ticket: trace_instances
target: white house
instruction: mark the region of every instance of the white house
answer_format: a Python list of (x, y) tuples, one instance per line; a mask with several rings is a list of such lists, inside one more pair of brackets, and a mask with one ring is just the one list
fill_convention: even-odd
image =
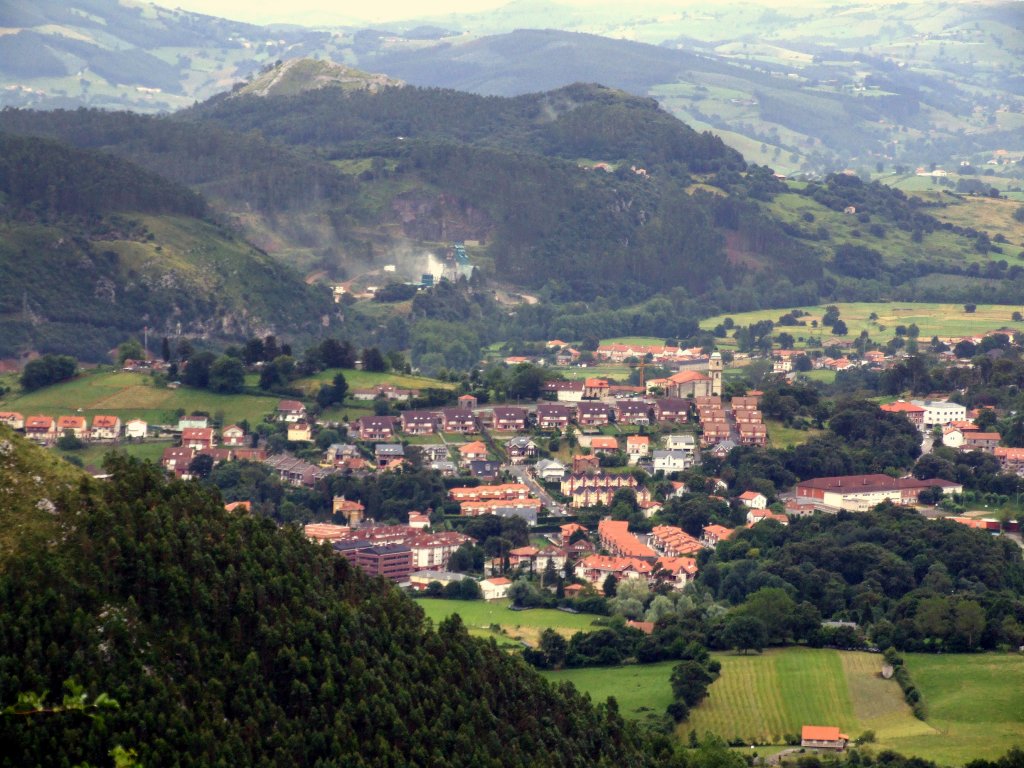
[(125, 437), (135, 439), (144, 439), (147, 435), (148, 429), (148, 425), (146, 421), (139, 419), (131, 419), (125, 425)]
[(666, 436), (665, 441), (665, 449), (671, 451), (686, 451), (692, 453), (696, 450), (696, 440), (693, 434), (686, 433)]
[(746, 506), (750, 509), (757, 510), (763, 510), (767, 508), (768, 499), (763, 494), (753, 491), (746, 491), (739, 495), (738, 499)]
[(665, 472), (674, 472), (688, 469), (693, 466), (693, 454), (685, 451), (661, 450), (657, 450), (652, 453), (653, 459), (653, 467), (655, 471), (661, 470)]
[(481, 591), (485, 600), (491, 600), (502, 599), (506, 597), (512, 582), (508, 578), (502, 577), (491, 577), (480, 582)]
[(566, 466), (557, 460), (544, 460), (538, 461), (534, 468), (536, 476), (543, 481), (560, 481), (564, 479), (566, 472)]

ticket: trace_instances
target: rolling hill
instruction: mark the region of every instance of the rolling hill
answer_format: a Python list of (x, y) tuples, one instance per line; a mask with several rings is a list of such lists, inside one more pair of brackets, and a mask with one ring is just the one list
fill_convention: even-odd
[(0, 267), (5, 277), (0, 287), (0, 357), (21, 356), (33, 351), (72, 354), (84, 360), (101, 360), (120, 342), (140, 335), (145, 325), (155, 337), (187, 335), (223, 340), (273, 332), (314, 333), (331, 304), (327, 291), (307, 286), (293, 270), (234, 236), (213, 220), (203, 198), (184, 187), (110, 155), (74, 149), (49, 140), (0, 134)]

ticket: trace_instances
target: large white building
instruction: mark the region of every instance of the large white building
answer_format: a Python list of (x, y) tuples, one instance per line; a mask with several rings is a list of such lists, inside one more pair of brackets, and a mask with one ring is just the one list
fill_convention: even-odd
[(912, 403), (925, 409), (923, 416), (923, 424), (926, 429), (936, 426), (945, 426), (955, 421), (964, 421), (967, 417), (966, 406), (954, 402), (946, 401), (913, 400)]

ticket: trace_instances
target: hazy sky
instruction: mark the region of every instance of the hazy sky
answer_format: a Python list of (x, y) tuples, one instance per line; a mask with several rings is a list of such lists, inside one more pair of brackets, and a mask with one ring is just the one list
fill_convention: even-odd
[[(362, 2), (319, 0), (289, 0), (285, 2), (265, 0), (158, 0), (154, 4), (254, 23), (290, 22), (295, 23), (322, 23), (339, 20), (385, 21), (453, 13), (461, 13), (491, 9), (507, 4), (509, 0), (366, 0)], [(570, 5), (607, 5), (613, 0), (559, 0)]]

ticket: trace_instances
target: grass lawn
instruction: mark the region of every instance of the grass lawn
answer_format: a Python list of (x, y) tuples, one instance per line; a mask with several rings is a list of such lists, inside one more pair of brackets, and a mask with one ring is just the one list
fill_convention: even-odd
[(132, 457), (155, 462), (159, 461), (165, 449), (173, 445), (172, 441), (166, 440), (149, 440), (141, 443), (123, 443), (119, 445), (105, 444), (99, 444), (89, 445), (81, 450), (73, 451), (53, 450), (60, 456), (74, 456), (80, 459), (86, 467), (90, 465), (100, 467), (105, 456), (112, 451), (124, 453)]
[(591, 365), (584, 367), (578, 367), (560, 368), (559, 370), (567, 380), (583, 380), (589, 378), (605, 378), (623, 382), (627, 380), (633, 369), (624, 364), (606, 363)]
[(426, 377), (408, 375), (396, 373), (380, 373), (351, 369), (329, 369), (319, 373), (314, 376), (298, 380), (295, 385), (314, 395), (322, 382), (331, 382), (338, 373), (343, 374), (350, 390), (370, 388), (379, 384), (392, 385), (398, 388), (409, 389), (423, 389), (427, 388), (442, 389), (454, 389), (456, 384)]
[(509, 609), (509, 601), (463, 601), (432, 598), (417, 598), (416, 601), (435, 624), (457, 612), (471, 631), (486, 631), (493, 625), (500, 626), (506, 633), (500, 636), (535, 644), (542, 629), (553, 628), (568, 637), (578, 631), (592, 630), (595, 616), (587, 614), (573, 614), (551, 609), (534, 609), (523, 611), (513, 611)]
[(673, 700), (669, 680), (675, 662), (663, 662), (649, 665), (636, 665), (608, 668), (584, 668), (542, 672), (543, 676), (553, 682), (567, 681), (573, 683), (578, 690), (589, 694), (595, 703), (604, 701), (610, 696), (614, 696), (624, 716), (642, 719), (647, 714), (660, 717)]
[(996, 759), (1011, 747), (1024, 745), (1024, 657), (1014, 654), (944, 655), (908, 654), (905, 659), (913, 680), (922, 693), (928, 709), (928, 724), (936, 728), (937, 734), (910, 734), (879, 737), (880, 746), (938, 761), (942, 764), (960, 764), (972, 758)]
[(722, 665), (721, 677), (711, 686), (707, 700), (692, 711), (689, 721), (680, 726), (680, 734), (695, 729), (700, 734), (712, 732), (726, 739), (735, 738), (781, 743), (785, 734), (799, 733), (803, 724), (835, 724), (853, 738), (866, 730), (875, 730), (880, 741), (895, 738), (935, 736), (937, 731), (914, 718), (897, 684), (879, 677), (883, 657), (877, 654), (802, 648), (769, 650), (761, 655), (715, 654)]
[(776, 448), (782, 448), (800, 445), (819, 435), (823, 434), (823, 430), (800, 430), (785, 426), (782, 422), (774, 420), (764, 420), (771, 447)]
[[(896, 302), (874, 303), (837, 303), (841, 319), (847, 324), (848, 334), (840, 339), (855, 340), (863, 329), (876, 341), (887, 341), (894, 336), (895, 326), (916, 323), (920, 329), (920, 339), (927, 341), (933, 336), (946, 337), (960, 337), (1002, 328), (1024, 329), (1024, 323), (1011, 321), (1013, 311), (1020, 311), (1020, 307), (1006, 305), (978, 304), (975, 313), (966, 313), (962, 304)], [(729, 315), (738, 325), (745, 326), (764, 319), (776, 321), (786, 310), (774, 309), (718, 316), (701, 321), (701, 328), (712, 329)], [(778, 329), (791, 333), (795, 337), (817, 334), (818, 329), (809, 327), (812, 320), (821, 321), (825, 306), (806, 306), (800, 308), (811, 313), (802, 319), (809, 325)], [(822, 345), (827, 346), (834, 338), (826, 330), (821, 336)], [(877, 320), (868, 319), (872, 313), (878, 314)], [(796, 347), (804, 346), (798, 340)]]
[(97, 414), (117, 415), (124, 421), (135, 418), (141, 418), (151, 423), (169, 423), (174, 421), (174, 412), (180, 408), (187, 412), (204, 411), (212, 414), (222, 410), (226, 425), (246, 419), (252, 424), (258, 423), (276, 407), (278, 397), (248, 394), (226, 395), (183, 387), (176, 389), (156, 387), (148, 375), (103, 369), (96, 369), (82, 374), (72, 380), (25, 394), (15, 393), (0, 400), (0, 409), (17, 411), (27, 415), (46, 415), (54, 417), (79, 413), (89, 418)]

